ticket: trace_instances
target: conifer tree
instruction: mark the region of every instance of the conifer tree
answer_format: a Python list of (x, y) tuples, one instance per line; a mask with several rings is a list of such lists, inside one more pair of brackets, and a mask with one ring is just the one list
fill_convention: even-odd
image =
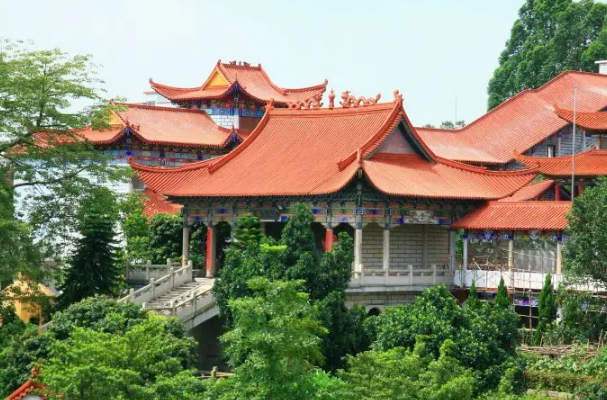
[(502, 308), (508, 308), (510, 304), (509, 300), (508, 299), (507, 289), (506, 289), (503, 277), (501, 277), (500, 280), (496, 297), (494, 303), (495, 307)]
[(252, 215), (246, 215), (239, 218), (237, 226), (233, 230), (232, 236), (236, 245), (241, 249), (245, 249), (251, 243), (259, 243), (261, 239), (261, 232), (259, 218)]
[(95, 295), (115, 295), (122, 278), (115, 246), (117, 244), (115, 226), (117, 219), (116, 201), (114, 195), (107, 188), (101, 188), (83, 203), (79, 211), (79, 218), (78, 229), (81, 236), (78, 241), (63, 284), (60, 288), (62, 292), (58, 300), (58, 307), (62, 309), (87, 297)]
[(541, 338), (547, 327), (554, 319), (554, 303), (553, 288), (551, 278), (551, 274), (547, 274), (544, 284), (539, 296), (538, 307), (538, 325), (535, 332), (535, 342), (539, 345)]
[(468, 297), (466, 301), (466, 307), (472, 310), (475, 310), (479, 308), (480, 304), (476, 288), (475, 282), (473, 279), (469, 292)]

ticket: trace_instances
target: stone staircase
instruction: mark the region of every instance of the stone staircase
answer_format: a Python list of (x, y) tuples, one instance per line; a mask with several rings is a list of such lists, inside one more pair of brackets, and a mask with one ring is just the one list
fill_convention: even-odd
[(192, 264), (191, 263), (178, 269), (170, 268), (167, 274), (157, 279), (150, 279), (149, 284), (137, 290), (131, 289), (130, 294), (118, 301), (125, 302), (130, 302), (141, 305), (144, 309), (149, 309), (161, 315), (178, 317), (185, 324), (187, 331), (218, 314), (217, 307), (211, 290), (215, 279), (207, 278), (193, 278)]

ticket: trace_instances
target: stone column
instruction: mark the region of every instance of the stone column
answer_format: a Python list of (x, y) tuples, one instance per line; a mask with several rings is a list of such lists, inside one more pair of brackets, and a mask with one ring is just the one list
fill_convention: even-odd
[(384, 227), (383, 234), (383, 252), (382, 265), (384, 271), (387, 275), (390, 268), (390, 226), (387, 222)]
[(554, 197), (555, 201), (561, 201), (561, 190), (560, 183), (559, 181), (555, 181), (554, 192)]
[[(463, 263), (462, 265), (464, 274), (467, 271), (468, 267), (468, 244), (469, 240), (468, 237), (469, 233), (467, 231), (463, 240)], [(461, 281), (465, 282), (465, 278)]]
[(186, 266), (189, 259), (190, 232), (190, 228), (188, 224), (187, 226), (187, 222), (184, 222), (183, 230), (182, 243), (182, 265)]
[(216, 228), (210, 223), (207, 228), (206, 259), (206, 277), (210, 278), (214, 277), (216, 273)]
[(578, 196), (581, 196), (583, 194), (584, 190), (584, 183), (582, 182), (581, 181), (578, 185)]
[(450, 229), (449, 234), (449, 267), (451, 272), (455, 271), (456, 265), (456, 232)]
[(428, 226), (429, 225), (426, 224), (422, 225), (422, 268), (424, 269), (428, 268)]
[(354, 272), (362, 272), (362, 265), (361, 267), (362, 259), (362, 231), (363, 233), (362, 224), (362, 220), (358, 219), (361, 217), (357, 217), (355, 228), (354, 241)]
[(332, 247), (333, 237), (333, 232), (332, 228), (328, 227), (326, 228), (325, 239), (325, 251), (327, 252), (331, 251)]
[[(556, 242), (556, 274), (562, 274), (562, 239)], [(557, 234), (562, 237), (562, 231)]]
[(513, 260), (514, 254), (514, 242), (512, 236), (508, 241), (508, 256), (507, 260), (508, 268), (509, 272), (512, 272), (514, 267), (514, 258)]

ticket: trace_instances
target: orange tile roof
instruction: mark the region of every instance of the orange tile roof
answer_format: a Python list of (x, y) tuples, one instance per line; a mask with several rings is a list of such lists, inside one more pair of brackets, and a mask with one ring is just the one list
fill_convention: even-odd
[(308, 99), (315, 95), (324, 93), (328, 82), (325, 80), (323, 84), (295, 89), (280, 88), (274, 84), (261, 66), (239, 65), (223, 63), (219, 60), (209, 78), (217, 71), (228, 83), (227, 85), (209, 87), (207, 84), (209, 80), (199, 87), (185, 88), (174, 87), (156, 83), (150, 79), (151, 86), (156, 92), (172, 101), (182, 101), (206, 99), (220, 99), (232, 92), (237, 84), (239, 89), (258, 101), (267, 102), (273, 98), (277, 104), (284, 104)]
[[(578, 111), (576, 114), (576, 125), (589, 130), (607, 130), (607, 112), (603, 111), (591, 112), (582, 112)], [(555, 113), (561, 118), (569, 123), (573, 123), (573, 110), (560, 108), (555, 106)]]
[[(444, 198), (492, 199), (508, 196), (534, 178), (535, 172), (527, 170), (515, 172), (494, 172), (438, 158), (432, 152), (421, 140), (412, 127), (400, 101), (391, 103), (349, 108), (306, 110), (273, 109), (268, 111), (257, 127), (243, 143), (229, 154), (210, 160), (170, 169), (131, 164), (147, 186), (165, 195), (179, 197), (210, 197), (304, 195), (328, 194), (338, 191), (351, 181), (357, 171), (362, 170), (379, 190), (397, 195)], [(404, 124), (426, 158), (419, 156), (372, 154), (400, 122)]]
[(561, 201), (557, 202), (551, 201), (523, 201), (519, 202), (489, 202), (485, 205), (467, 214), (450, 226), (455, 229), (482, 229), (505, 230), (563, 230), (568, 226), (567, 217), (572, 202), (567, 201)]
[(536, 90), (525, 90), (514, 96), (463, 128), (456, 130), (417, 128), (419, 134), (432, 150), (440, 157), (460, 161), (487, 164), (504, 164), (513, 160), (514, 151), (524, 152), (543, 141), (569, 124), (555, 113), (555, 104), (565, 108), (572, 108), (573, 98), (573, 88), (577, 84), (577, 110), (582, 112), (597, 111), (607, 107), (607, 75), (582, 72), (568, 71), (559, 75)]
[(537, 182), (533, 182), (523, 187), (516, 192), (511, 196), (498, 200), (503, 201), (509, 202), (516, 201), (525, 201), (536, 200), (541, 196), (547, 191), (552, 188), (554, 184), (554, 180), (547, 179)]
[(435, 198), (476, 199), (498, 199), (511, 194), (532, 180), (536, 175), (533, 171), (527, 170), (513, 172), (489, 171), (483, 168), (469, 166), (440, 159), (435, 162), (429, 162), (418, 155), (400, 154), (377, 154), (363, 162), (363, 168), (373, 185), (382, 192), (393, 195)]
[[(546, 176), (558, 178), (571, 177), (572, 173), (572, 160), (571, 156), (557, 157), (550, 158), (544, 157), (536, 157), (517, 155), (516, 159), (526, 166), (531, 167), (537, 166), (540, 173)], [(603, 175), (607, 175), (607, 150), (600, 150), (594, 149), (586, 152), (575, 155), (575, 176), (582, 177), (595, 177)]]
[(114, 111), (123, 124), (112, 125), (112, 129), (101, 131), (94, 130), (89, 127), (76, 131), (81, 135), (95, 144), (104, 144), (114, 142), (120, 138), (125, 127), (129, 126), (136, 136), (145, 142), (152, 143), (207, 147), (217, 148), (226, 146), (229, 142), (232, 130), (218, 126), (204, 111), (176, 108), (144, 105), (138, 104), (123, 104), (127, 107), (121, 111)]
[[(7, 397), (7, 400), (21, 400), (29, 395), (38, 391), (42, 391), (46, 389), (42, 384), (36, 383), (31, 380), (26, 381), (26, 382), (14, 392)], [(47, 398), (38, 394), (36, 395), (42, 399)]]
[(148, 217), (152, 217), (156, 214), (161, 213), (170, 214), (174, 214), (180, 211), (183, 205), (173, 203), (168, 201), (166, 197), (154, 191), (149, 188), (145, 188), (143, 193), (144, 197), (144, 207), (143, 214)]

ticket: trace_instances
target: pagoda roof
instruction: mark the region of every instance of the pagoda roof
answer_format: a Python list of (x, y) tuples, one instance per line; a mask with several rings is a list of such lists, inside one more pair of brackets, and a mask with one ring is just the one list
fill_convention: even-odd
[(173, 203), (168, 200), (165, 196), (154, 191), (149, 188), (145, 188), (143, 192), (144, 200), (144, 207), (143, 214), (150, 218), (159, 213), (170, 214), (174, 214), (178, 213), (182, 209), (182, 205)]
[[(576, 125), (587, 130), (607, 130), (607, 111), (585, 112), (576, 111)], [(555, 113), (562, 119), (570, 123), (573, 123), (574, 112), (570, 109), (565, 109), (555, 106)]]
[(564, 230), (568, 225), (567, 218), (571, 205), (571, 201), (518, 201), (512, 202), (492, 201), (475, 210), (472, 211), (461, 218), (450, 226), (454, 229), (471, 229), (512, 230)]
[(533, 182), (523, 187), (516, 192), (511, 196), (498, 200), (504, 202), (523, 201), (527, 201), (536, 200), (553, 187), (555, 180), (545, 179), (538, 182)]
[[(553, 158), (544, 157), (537, 157), (517, 155), (516, 159), (527, 167), (537, 167), (539, 173), (546, 176), (556, 178), (567, 178), (572, 176), (572, 156), (552, 157)], [(607, 175), (607, 150), (602, 150), (594, 149), (581, 153), (575, 154), (575, 176), (580, 177), (595, 177), (603, 175)]]
[[(379, 191), (400, 196), (469, 199), (497, 199), (510, 195), (536, 177), (534, 170), (508, 171), (492, 171), (439, 158), (423, 142), (411, 124), (398, 97), (394, 102), (356, 107), (327, 109), (269, 109), (251, 135), (238, 147), (228, 154), (214, 159), (175, 168), (152, 167), (131, 163), (134, 169), (151, 189), (171, 197), (245, 197), (314, 195), (334, 193), (344, 188), (360, 170)], [(402, 135), (411, 146), (409, 152), (414, 154), (389, 154), (381, 152), (380, 146), (391, 134)]]
[(328, 81), (314, 86), (292, 89), (281, 88), (273, 83), (261, 65), (253, 66), (247, 63), (236, 64), (236, 62), (224, 63), (219, 60), (207, 80), (201, 86), (189, 88), (174, 87), (157, 83), (150, 79), (150, 85), (157, 93), (174, 102), (209, 99), (220, 99), (237, 89), (245, 93), (253, 99), (266, 103), (272, 99), (278, 104), (284, 105), (306, 100), (316, 96), (322, 96), (326, 89)]
[(566, 71), (549, 81), (538, 89), (522, 91), (463, 128), (455, 130), (426, 128), (417, 128), (418, 133), (431, 149), (440, 157), (458, 161), (485, 164), (506, 164), (514, 159), (513, 155), (516, 150), (524, 152), (537, 145), (570, 123), (560, 118), (556, 112), (555, 103), (566, 109), (573, 107), (573, 88), (577, 84), (577, 109), (581, 112), (594, 112), (607, 107), (607, 75), (586, 72)]
[(225, 147), (229, 143), (233, 130), (218, 126), (204, 111), (179, 108), (154, 106), (122, 103), (124, 110), (114, 111), (116, 118), (110, 129), (102, 130), (93, 130), (90, 126), (76, 132), (95, 144), (107, 144), (119, 140), (127, 126), (135, 136), (147, 143), (168, 144), (217, 148)]

